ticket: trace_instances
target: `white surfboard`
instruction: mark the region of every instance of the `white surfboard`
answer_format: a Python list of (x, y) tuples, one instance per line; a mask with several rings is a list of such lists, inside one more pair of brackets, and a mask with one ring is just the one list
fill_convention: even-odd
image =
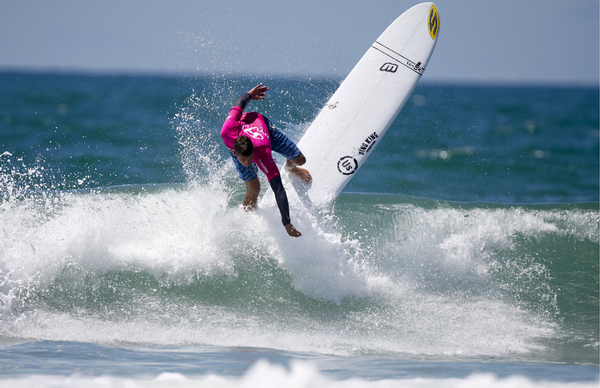
[(315, 119), (298, 144), (308, 162), (303, 166), (312, 174), (313, 182), (309, 185), (289, 176), (289, 181), (305, 204), (318, 207), (328, 204), (341, 192), (373, 151), (410, 96), (426, 68), (437, 41), (440, 23), (438, 13), (434, 4), (430, 2), (416, 5), (405, 12), (393, 22), (373, 44), (336, 91)]

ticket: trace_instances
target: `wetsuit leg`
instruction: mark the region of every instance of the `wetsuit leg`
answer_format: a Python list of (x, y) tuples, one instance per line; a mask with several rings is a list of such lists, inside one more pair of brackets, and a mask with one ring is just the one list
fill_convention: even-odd
[(288, 159), (292, 160), (298, 158), (302, 154), (294, 142), (292, 141), (271, 123), (268, 118), (263, 115), (264, 118), (269, 130), (271, 141), (271, 146), (272, 150), (282, 155)]

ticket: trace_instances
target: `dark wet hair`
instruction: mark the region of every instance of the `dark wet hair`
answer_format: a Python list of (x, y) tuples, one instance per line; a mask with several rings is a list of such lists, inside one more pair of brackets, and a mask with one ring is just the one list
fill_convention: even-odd
[(245, 157), (249, 156), (253, 153), (254, 149), (253, 143), (251, 142), (250, 138), (244, 135), (241, 135), (235, 140), (234, 145), (234, 150), (237, 155), (240, 155)]

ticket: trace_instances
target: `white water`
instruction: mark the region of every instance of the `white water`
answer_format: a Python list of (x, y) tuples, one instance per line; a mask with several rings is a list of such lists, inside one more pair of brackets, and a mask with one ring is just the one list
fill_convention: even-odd
[(424, 378), (388, 379), (372, 381), (358, 378), (343, 380), (334, 380), (325, 376), (309, 363), (294, 361), (289, 369), (260, 360), (240, 378), (226, 377), (214, 375), (191, 377), (175, 373), (162, 373), (155, 377), (141, 378), (127, 378), (107, 376), (92, 377), (80, 376), (32, 376), (2, 380), (3, 384), (14, 388), (47, 387), (112, 387), (142, 387), (155, 388), (168, 387), (239, 388), (259, 387), (264, 388), (311, 388), (315, 387), (340, 388), (390, 388), (394, 387), (411, 388), (522, 388), (593, 388), (598, 386), (598, 382), (572, 382), (568, 383), (544, 381), (536, 381), (520, 376), (500, 378), (492, 374), (473, 374), (465, 378)]
[[(254, 213), (245, 213), (240, 206), (231, 206), (227, 193), (217, 186), (154, 189), (153, 193), (131, 188), (86, 194), (78, 193), (47, 194), (3, 203), (0, 280), (3, 315), (2, 337), (108, 343), (245, 346), (345, 355), (357, 353), (400, 353), (408, 356), (511, 357), (545, 351), (542, 339), (556, 337), (559, 328), (554, 316), (556, 292), (546, 283), (547, 269), (537, 261), (515, 253), (515, 236), (537, 239), (541, 236), (571, 234), (582, 241), (597, 235), (588, 217), (560, 216), (561, 212), (440, 208), (429, 210), (413, 205), (381, 205), (362, 234), (351, 233), (352, 224), (339, 224), (350, 214), (340, 210), (341, 217), (296, 214), (297, 226), (305, 235), (295, 240), (286, 235), (277, 210), (267, 204)], [(83, 305), (63, 311), (41, 307), (26, 309), (30, 294), (47, 289), (62, 271), (72, 268), (82, 282), (86, 275), (97, 276), (119, 270), (148, 273), (164, 284), (192, 284), (195, 275), (237, 279), (236, 263), (243, 259), (245, 251), (260, 260), (272, 260), (290, 276), (294, 288), (311, 299), (325, 303), (322, 317), (314, 316), (295, 300), (249, 299), (247, 303), (256, 303), (255, 314), (232, 305), (199, 303), (191, 309), (177, 300), (167, 300), (129, 290), (132, 305), (113, 319), (88, 313)], [(499, 271), (520, 281), (516, 286), (541, 299), (541, 308), (529, 309), (506, 284), (491, 279)], [(268, 319), (274, 306), (285, 305), (284, 316)]]

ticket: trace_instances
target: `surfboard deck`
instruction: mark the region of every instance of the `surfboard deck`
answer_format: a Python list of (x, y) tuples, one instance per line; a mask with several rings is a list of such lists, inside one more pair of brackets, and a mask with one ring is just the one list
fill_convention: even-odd
[(283, 179), (291, 186), (305, 205), (320, 207), (329, 204), (345, 187), (371, 154), (410, 96), (426, 68), (437, 41), (439, 30), (439, 16), (435, 4), (428, 2), (412, 7), (397, 18), (371, 46), (322, 109), (297, 145), (308, 160), (304, 167), (311, 173), (313, 180), (309, 185), (286, 173)]

